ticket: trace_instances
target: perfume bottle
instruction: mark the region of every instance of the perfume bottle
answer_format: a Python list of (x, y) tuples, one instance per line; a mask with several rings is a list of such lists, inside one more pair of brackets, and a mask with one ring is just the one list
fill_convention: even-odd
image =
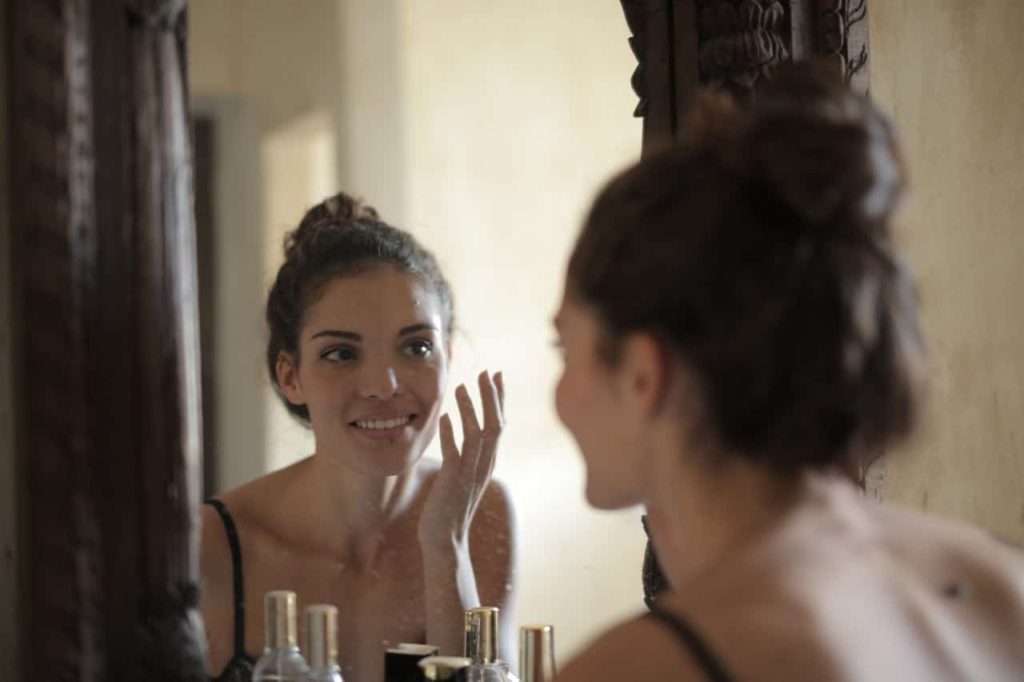
[(550, 682), (554, 677), (556, 670), (554, 652), (554, 626), (546, 625), (541, 626), (525, 626), (520, 629), (520, 666), (519, 671), (522, 682)]
[(337, 659), (337, 621), (338, 611), (336, 607), (329, 605), (313, 605), (304, 609), (305, 633), (305, 646), (309, 667), (307, 682), (343, 682)]
[(266, 644), (263, 653), (255, 665), (253, 672), (253, 682), (303, 682), (308, 674), (308, 667), (300, 652), (297, 642), (296, 599), (295, 593), (290, 591), (272, 591), (265, 595), (265, 630)]
[(508, 664), (501, 660), (498, 643), (498, 627), (499, 609), (495, 607), (482, 607), (466, 610), (465, 615), (465, 642), (464, 655), (473, 662), (466, 671), (467, 682), (518, 682), (517, 678), (510, 672)]

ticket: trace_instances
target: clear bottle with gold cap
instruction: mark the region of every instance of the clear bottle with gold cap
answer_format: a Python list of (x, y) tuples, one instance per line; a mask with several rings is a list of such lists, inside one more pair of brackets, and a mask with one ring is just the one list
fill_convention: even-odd
[(510, 672), (508, 664), (500, 658), (498, 630), (499, 609), (495, 607), (480, 607), (467, 610), (465, 614), (465, 644), (464, 655), (473, 662), (466, 672), (466, 682), (518, 682), (517, 678)]
[(309, 671), (308, 667), (298, 647), (297, 631), (296, 594), (290, 591), (272, 591), (265, 595), (265, 630), (266, 644), (263, 653), (255, 665), (253, 672), (253, 682), (304, 682)]
[(343, 682), (338, 660), (337, 639), (338, 635), (337, 624), (338, 609), (331, 605), (312, 605), (304, 609), (305, 651), (309, 668), (308, 682)]
[(548, 624), (538, 626), (525, 626), (520, 629), (520, 666), (519, 671), (522, 682), (551, 682), (556, 672), (554, 652), (554, 628)]

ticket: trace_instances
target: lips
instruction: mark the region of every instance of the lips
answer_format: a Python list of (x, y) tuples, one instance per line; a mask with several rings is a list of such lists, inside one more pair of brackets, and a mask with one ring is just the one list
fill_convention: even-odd
[(378, 415), (371, 418), (358, 419), (349, 423), (349, 428), (360, 438), (372, 441), (382, 441), (391, 442), (411, 436), (411, 429), (416, 423), (417, 417), (415, 413), (401, 415)]
[(379, 419), (357, 420), (351, 424), (358, 428), (368, 430), (388, 430), (406, 426), (412, 421), (414, 415), (406, 415), (404, 416), (386, 419)]

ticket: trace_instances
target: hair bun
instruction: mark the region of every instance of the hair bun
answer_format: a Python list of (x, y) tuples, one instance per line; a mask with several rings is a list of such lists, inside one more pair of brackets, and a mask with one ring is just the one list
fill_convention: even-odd
[(321, 206), (331, 219), (342, 222), (354, 220), (379, 220), (379, 216), (376, 210), (359, 199), (341, 192), (323, 201), (320, 205), (310, 210), (310, 214)]
[(802, 223), (813, 228), (876, 232), (885, 228), (887, 218), (898, 203), (904, 184), (904, 176), (891, 125), (888, 120), (863, 97), (852, 92), (833, 71), (820, 64), (803, 63), (782, 69), (759, 92), (738, 152), (746, 173), (755, 184), (766, 188), (775, 199), (782, 202), (802, 218)]
[(317, 238), (326, 229), (342, 227), (357, 221), (380, 221), (378, 212), (360, 199), (343, 192), (339, 192), (309, 209), (303, 217), (297, 228), (286, 235), (284, 248), (286, 259), (297, 249)]

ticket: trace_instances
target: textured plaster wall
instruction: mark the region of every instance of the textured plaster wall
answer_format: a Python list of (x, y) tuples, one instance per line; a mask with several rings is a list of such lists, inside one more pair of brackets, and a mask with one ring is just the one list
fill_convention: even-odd
[(1024, 77), (1024, 2), (1014, 0), (877, 0), (870, 4), (873, 95), (898, 123), (912, 177), (912, 194), (900, 220), (900, 236), (920, 280), (925, 326), (931, 346), (934, 382), (929, 415), (921, 435), (906, 452), (895, 453), (889, 463), (885, 499), (977, 523), (1008, 540), (1024, 544)]

